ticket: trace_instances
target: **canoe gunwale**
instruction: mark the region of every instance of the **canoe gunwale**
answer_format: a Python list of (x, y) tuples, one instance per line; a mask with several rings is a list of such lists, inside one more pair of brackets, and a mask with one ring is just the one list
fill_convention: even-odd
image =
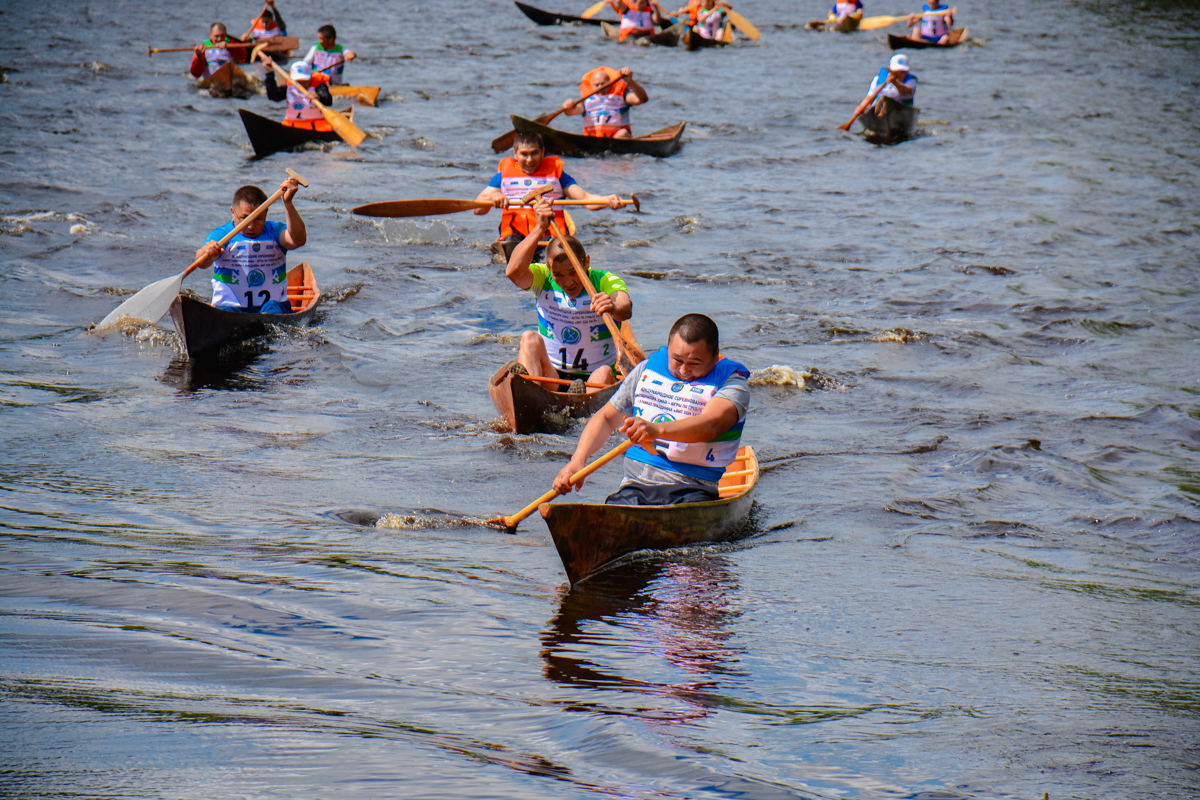
[[(336, 131), (316, 131), (293, 128), (240, 107), (238, 111), (255, 154), (255, 158), (264, 158), (278, 152), (292, 150), (312, 142), (336, 142), (342, 140)], [(353, 122), (353, 106), (342, 112)]]
[(636, 154), (664, 158), (677, 152), (687, 123), (683, 122), (650, 133), (644, 136), (627, 139), (587, 136), (559, 130), (516, 115), (510, 116), (515, 131), (535, 131), (543, 137), (547, 154), (577, 157), (582, 156), (598, 156), (607, 154), (624, 155)]
[[(889, 46), (891, 50), (910, 49), (950, 49), (965, 43), (967, 39), (966, 34), (967, 28), (955, 28), (950, 31), (951, 40), (945, 44), (940, 44), (898, 36), (889, 33), (887, 37)], [(955, 39), (955, 34), (959, 35)]]

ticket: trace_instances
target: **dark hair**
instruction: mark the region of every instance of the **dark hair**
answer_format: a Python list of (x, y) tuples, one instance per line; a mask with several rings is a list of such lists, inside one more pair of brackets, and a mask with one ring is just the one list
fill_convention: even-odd
[(512, 146), (514, 151), (522, 145), (531, 145), (536, 146), (540, 151), (545, 149), (544, 141), (541, 135), (535, 131), (517, 132)]
[(269, 10), (265, 10), (260, 14), (260, 19), (263, 19), (273, 21), (275, 20), (274, 14)]
[(714, 321), (706, 315), (695, 313), (685, 315), (677, 320), (670, 330), (668, 341), (679, 335), (685, 344), (694, 344), (700, 341), (704, 341), (711, 356), (719, 353), (719, 333), (718, 328)]
[[(566, 233), (563, 238), (567, 243), (578, 259), (581, 263), (586, 257), (586, 252), (584, 247), (580, 241), (574, 236)], [(563, 248), (558, 238), (553, 238), (546, 249), (547, 262), (552, 261), (551, 248), (555, 248), (554, 252), (555, 254)]]
[(235, 208), (242, 204), (247, 204), (254, 208), (256, 208), (266, 202), (267, 196), (263, 190), (256, 186), (250, 185), (246, 185), (237, 189), (233, 197), (232, 205)]
[(318, 34), (323, 35), (335, 40), (337, 36), (336, 31), (333, 25), (327, 25), (329, 24), (321, 26), (318, 30)]

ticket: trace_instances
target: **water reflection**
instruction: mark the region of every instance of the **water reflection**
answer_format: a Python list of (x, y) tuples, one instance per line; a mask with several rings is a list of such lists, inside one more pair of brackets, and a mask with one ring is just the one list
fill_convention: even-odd
[(170, 362), (159, 381), (186, 394), (209, 389), (221, 391), (260, 391), (267, 388), (263, 377), (251, 367), (263, 356), (264, 349), (228, 349), (218, 359), (198, 360), (177, 356)]
[[(545, 679), (564, 687), (597, 690), (594, 702), (570, 701), (568, 708), (675, 722), (701, 719), (724, 702), (716, 692), (719, 678), (740, 675), (737, 665), (743, 651), (728, 644), (740, 612), (729, 600), (739, 589), (724, 560), (707, 555), (685, 558), (639, 560), (608, 571), (562, 593), (558, 612), (549, 622), (541, 640)], [(624, 671), (645, 675), (673, 672), (676, 679), (659, 683), (625, 677)], [(647, 705), (645, 697), (659, 700)]]

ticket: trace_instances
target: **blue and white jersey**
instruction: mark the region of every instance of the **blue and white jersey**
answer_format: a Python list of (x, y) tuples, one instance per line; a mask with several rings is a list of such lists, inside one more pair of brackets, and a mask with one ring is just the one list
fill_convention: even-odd
[[(220, 307), (238, 306), (243, 308), (258, 307), (270, 300), (287, 301), (286, 252), (279, 239), (286, 230), (286, 224), (267, 220), (261, 234), (252, 240), (240, 232), (224, 246), (224, 251), (213, 264), (213, 290), (212, 305)], [(232, 220), (211, 233), (206, 241), (219, 241), (236, 226)]]

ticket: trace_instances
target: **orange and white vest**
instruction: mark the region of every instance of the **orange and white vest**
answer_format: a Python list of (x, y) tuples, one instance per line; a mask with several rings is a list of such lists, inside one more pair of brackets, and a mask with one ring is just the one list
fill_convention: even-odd
[(204, 41), (206, 65), (200, 79), (207, 79), (225, 64), (234, 60), (229, 50), (223, 45), (215, 45), (209, 40)]
[[(324, 120), (324, 116), (320, 109), (315, 106), (305, 92), (289, 83), (287, 93), (287, 107), (285, 115), (286, 120), (300, 121), (317, 120)], [(310, 88), (314, 89), (319, 84), (327, 80), (324, 75), (315, 75), (310, 84)]]
[(620, 33), (620, 41), (624, 41), (629, 35), (654, 33), (652, 11), (640, 11), (629, 8), (621, 14)]
[[(594, 95), (584, 100), (584, 131), (586, 136), (611, 137), (621, 130), (630, 130), (629, 105), (628, 107), (623, 90), (621, 93)], [(625, 83), (621, 82), (615, 86), (623, 87)]]
[[(556, 156), (546, 156), (533, 174), (524, 173), (515, 159), (508, 157), (501, 160), (498, 167), (501, 177), (501, 190), (511, 203), (517, 203), (530, 192), (548, 184), (553, 187), (542, 196), (547, 200), (562, 199), (564, 194), (560, 179), (563, 172), (563, 162)], [(531, 207), (514, 207), (504, 211), (499, 232), (502, 238), (515, 234), (524, 237), (536, 226), (536, 215)], [(568, 229), (561, 207), (555, 207), (555, 220), (559, 230), (566, 236)]]
[(263, 20), (260, 18), (255, 21), (251, 31), (251, 38), (256, 41), (262, 39), (277, 36), (284, 36), (284, 31), (274, 22), (271, 23), (271, 27), (267, 28), (263, 26)]

